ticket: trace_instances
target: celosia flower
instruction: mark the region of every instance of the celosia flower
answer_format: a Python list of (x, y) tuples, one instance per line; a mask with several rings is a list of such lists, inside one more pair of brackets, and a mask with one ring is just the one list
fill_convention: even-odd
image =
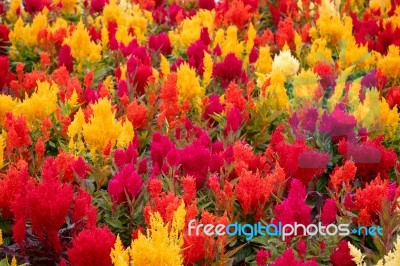
[(271, 252), (269, 250), (261, 249), (257, 251), (256, 256), (256, 260), (257, 266), (265, 266), (267, 261), (271, 256)]
[(309, 261), (305, 261), (299, 260), (295, 258), (293, 250), (291, 248), (287, 248), (274, 262), (269, 265), (274, 266), (284, 266), (288, 265), (299, 266), (316, 266), (319, 264), (315, 261), (314, 257), (313, 259)]
[[(132, 123), (127, 120), (123, 123), (115, 118), (115, 111), (113, 111), (109, 100), (103, 98), (92, 106), (93, 114), (88, 123), (81, 125), (82, 129), (82, 134), (85, 140), (85, 143), (91, 152), (93, 157), (96, 151), (100, 152), (104, 150), (106, 146), (110, 143), (113, 148), (116, 145), (121, 148), (127, 146), (132, 140), (134, 135)], [(74, 137), (69, 127), (70, 137)]]
[(73, 71), (73, 60), (70, 46), (66, 44), (62, 45), (59, 51), (58, 60), (58, 67), (65, 66), (68, 71), (71, 72)]
[(356, 265), (354, 261), (353, 262), (352, 257), (350, 253), (350, 249), (346, 240), (341, 240), (330, 256), (330, 261), (333, 265), (334, 266), (354, 266)]
[(49, 0), (25, 0), (25, 7), (26, 11), (32, 14), (42, 11), (43, 8), (47, 6), (47, 8), (50, 4)]
[[(1, 56), (1, 52), (0, 54), (0, 91), (5, 87), (7, 80), (7, 75), (9, 71), (9, 61), (7, 56)], [(0, 44), (1, 46), (1, 42)]]
[(288, 50), (286, 51), (281, 51), (278, 56), (277, 54), (275, 57), (272, 64), (272, 71), (280, 72), (284, 75), (285, 79), (289, 78), (293, 76), (298, 72), (299, 68), (299, 61), (290, 54), (292, 53)]
[(323, 113), (320, 123), (320, 131), (331, 136), (333, 142), (337, 142), (343, 138), (350, 141), (353, 141), (355, 137), (354, 129), (357, 123), (356, 119), (352, 115), (348, 115), (344, 110), (344, 106), (340, 105), (336, 105), (334, 110), (331, 114)]
[(21, 148), (28, 147), (32, 142), (26, 120), (22, 117), (15, 118), (11, 113), (6, 113), (5, 125), (7, 132), (7, 151), (11, 154), (14, 150), (14, 148), (20, 149)]
[(168, 35), (164, 32), (162, 32), (157, 35), (150, 35), (148, 41), (149, 48), (153, 50), (154, 51), (159, 52), (165, 55), (171, 53), (172, 49), (172, 48)]
[(321, 220), (323, 225), (328, 225), (334, 223), (336, 220), (336, 216), (337, 212), (336, 203), (334, 199), (329, 198), (329, 199), (326, 200), (321, 211)]
[(213, 77), (221, 79), (221, 83), (224, 88), (225, 88), (233, 81), (242, 81), (240, 82), (245, 83), (247, 82), (247, 78), (246, 74), (242, 69), (242, 61), (239, 60), (233, 53), (229, 53), (225, 58), (224, 61), (215, 65), (213, 71)]
[(105, 227), (101, 228), (92, 228), (84, 230), (75, 237), (72, 243), (72, 247), (68, 249), (68, 258), (71, 266), (88, 265), (108, 266), (112, 265), (110, 254), (115, 242), (115, 237), (109, 229)]
[[(363, 225), (368, 226), (379, 214), (381, 210), (382, 203), (382, 199), (388, 197), (389, 190), (388, 189), (388, 180), (382, 180), (379, 175), (373, 180), (368, 185), (367, 183), (364, 189), (357, 189), (355, 196), (355, 207), (362, 212), (364, 212), (364, 216), (362, 217), (360, 213), (359, 222)], [(362, 219), (364, 217), (369, 217), (366, 219)]]
[(118, 203), (126, 201), (126, 192), (128, 195), (131, 201), (138, 196), (142, 188), (143, 182), (141, 178), (136, 171), (135, 167), (131, 164), (128, 164), (110, 180), (108, 184), (108, 191), (112, 198), (113, 202)]
[(306, 200), (307, 192), (305, 187), (299, 180), (293, 179), (290, 185), (288, 197), (279, 204), (275, 206), (274, 210), (275, 216), (274, 223), (282, 222), (282, 224), (294, 224), (294, 222), (308, 226), (311, 222), (311, 218), (310, 216), (312, 208), (306, 204)]
[(131, 263), (134, 265), (153, 265), (157, 264), (168, 265), (182, 265), (183, 261), (183, 257), (181, 252), (181, 248), (184, 244), (182, 231), (185, 225), (185, 218), (186, 212), (183, 202), (173, 214), (173, 219), (170, 226), (164, 222), (159, 213), (152, 213), (150, 219), (150, 227), (147, 231), (147, 236), (139, 233), (138, 238), (133, 241), (130, 248)]
[(143, 104), (139, 104), (136, 99), (130, 103), (127, 107), (127, 116), (129, 120), (132, 124), (135, 129), (138, 129), (145, 128), (147, 124), (147, 114), (148, 110)]
[(339, 143), (338, 148), (339, 153), (344, 157), (344, 160), (352, 160), (357, 168), (357, 171), (364, 181), (369, 181), (376, 177), (379, 173), (382, 178), (387, 178), (389, 170), (395, 166), (397, 156), (395, 152), (391, 149), (387, 149), (381, 144), (381, 140), (382, 139), (378, 138), (373, 140), (369, 139), (363, 142), (359, 143), (354, 143), (343, 140)]

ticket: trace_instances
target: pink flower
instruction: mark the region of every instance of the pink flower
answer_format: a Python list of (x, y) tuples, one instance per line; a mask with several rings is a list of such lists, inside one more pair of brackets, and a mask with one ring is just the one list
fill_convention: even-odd
[(168, 35), (164, 32), (162, 32), (157, 35), (150, 35), (148, 41), (149, 48), (153, 50), (154, 51), (159, 52), (165, 55), (171, 53), (172, 49), (172, 48)]
[(354, 261), (352, 260), (353, 258), (350, 253), (350, 250), (348, 246), (348, 242), (344, 240), (341, 240), (336, 248), (335, 248), (330, 257), (330, 262), (331, 262), (333, 266), (354, 266), (356, 265)]
[(143, 181), (141, 177), (137, 173), (136, 169), (132, 164), (128, 164), (109, 181), (108, 186), (108, 191), (112, 198), (113, 202), (118, 203), (126, 201), (126, 196), (125, 192), (127, 193), (131, 200), (137, 197), (141, 190), (143, 185)]
[(257, 266), (265, 266), (267, 261), (271, 256), (271, 252), (269, 250), (261, 249), (257, 251), (256, 256), (256, 260)]

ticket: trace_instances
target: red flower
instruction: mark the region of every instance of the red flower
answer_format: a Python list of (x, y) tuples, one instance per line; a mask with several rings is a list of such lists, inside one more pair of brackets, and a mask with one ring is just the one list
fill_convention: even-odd
[(357, 171), (364, 181), (369, 181), (376, 177), (379, 173), (382, 178), (388, 178), (388, 172), (394, 167), (396, 163), (397, 157), (396, 153), (391, 149), (387, 149), (383, 146), (381, 142), (381, 138), (377, 138), (372, 140), (368, 139), (360, 143), (354, 143), (343, 140), (339, 143), (338, 148), (339, 153), (343, 156), (345, 162), (346, 161), (352, 159), (357, 167)]
[[(7, 82), (7, 77), (9, 70), (9, 61), (7, 56), (1, 56), (1, 52), (0, 54), (0, 91), (4, 88)], [(1, 46), (1, 42), (0, 44)]]
[(344, 240), (341, 240), (330, 256), (330, 262), (331, 262), (333, 266), (355, 266), (356, 264), (353, 260), (353, 258), (350, 253), (350, 250), (348, 246), (348, 242)]
[(282, 222), (282, 224), (293, 224), (296, 222), (302, 224), (306, 226), (311, 223), (311, 218), (310, 216), (312, 208), (306, 204), (306, 200), (307, 192), (305, 186), (301, 182), (296, 179), (293, 179), (290, 185), (289, 193), (288, 197), (279, 204), (275, 206), (274, 210), (275, 214), (275, 222)]
[(164, 32), (162, 32), (157, 35), (150, 35), (148, 41), (149, 48), (156, 52), (160, 51), (159, 52), (165, 55), (171, 53), (172, 49), (172, 48), (168, 35)]
[(90, 12), (91, 14), (96, 13), (101, 13), (105, 5), (109, 3), (109, 0), (91, 0), (90, 7)]
[(355, 206), (360, 212), (359, 223), (366, 226), (370, 225), (371, 221), (378, 217), (378, 216), (381, 211), (383, 198), (388, 198), (389, 191), (388, 186), (388, 180), (382, 180), (379, 175), (372, 181), (363, 189), (358, 188), (355, 195)]
[(321, 218), (322, 224), (326, 226), (327, 225), (334, 223), (336, 220), (336, 216), (337, 212), (336, 203), (334, 199), (328, 198), (330, 199), (327, 199), (322, 209), (321, 214)]
[(110, 254), (115, 242), (116, 238), (108, 228), (104, 227), (102, 228), (93, 228), (87, 229), (81, 232), (73, 241), (72, 246), (68, 251), (68, 256), (71, 266), (93, 265), (100, 266), (111, 266), (112, 264)]
[(17, 118), (14, 117), (13, 114), (8, 112), (6, 115), (5, 125), (7, 132), (7, 152), (11, 154), (15, 148), (19, 149), (27, 147), (31, 145), (31, 141), (30, 132), (25, 118), (21, 116)]
[(58, 60), (58, 67), (65, 66), (68, 71), (71, 72), (73, 71), (73, 60), (70, 47), (66, 44), (62, 45), (59, 51)]
[[(10, 31), (6, 24), (0, 24), (0, 55), (5, 54), (7, 54), (7, 50), (5, 49), (8, 45), (9, 39), (9, 33)], [(0, 87), (1, 89), (1, 85)]]
[(29, 13), (33, 14), (38, 12), (42, 11), (42, 10), (45, 6), (48, 7), (50, 6), (50, 2), (47, 0), (25, 0), (24, 2), (26, 11)]
[(257, 266), (265, 266), (267, 261), (271, 256), (271, 252), (269, 250), (261, 249), (257, 251), (256, 256), (256, 260)]
[(213, 76), (217, 78), (221, 79), (221, 83), (224, 88), (226, 88), (231, 82), (235, 80), (239, 80), (243, 83), (247, 83), (247, 77), (246, 73), (242, 70), (242, 61), (237, 58), (236, 58), (235, 54), (231, 53), (225, 57), (224, 61), (215, 65), (213, 71)]
[(285, 250), (282, 255), (277, 258), (272, 264), (269, 265), (274, 266), (285, 266), (289, 265), (294, 266), (317, 266), (318, 264), (314, 259), (307, 261), (298, 260), (295, 258), (293, 250), (290, 248), (289, 248)]
[(135, 129), (138, 129), (145, 128), (147, 124), (147, 113), (148, 111), (146, 107), (142, 104), (138, 103), (136, 99), (134, 99), (127, 107), (127, 116), (129, 120), (132, 124)]
[[(392, 108), (397, 105), (399, 108), (400, 106), (400, 86), (394, 86), (390, 88), (389, 89), (386, 95), (387, 101), (390, 107), (391, 108)], [(0, 83), (0, 87), (1, 89), (1, 85)]]

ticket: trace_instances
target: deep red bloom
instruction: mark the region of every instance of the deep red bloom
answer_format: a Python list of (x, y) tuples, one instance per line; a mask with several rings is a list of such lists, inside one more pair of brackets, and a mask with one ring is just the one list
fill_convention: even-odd
[(257, 266), (265, 266), (267, 261), (271, 256), (271, 252), (269, 250), (261, 249), (257, 251), (256, 256), (256, 260)]
[(311, 222), (311, 216), (310, 216), (312, 208), (306, 204), (306, 200), (307, 192), (305, 186), (301, 182), (296, 179), (293, 179), (290, 185), (288, 197), (279, 204), (275, 206), (274, 210), (275, 214), (275, 223), (282, 222), (282, 224), (294, 224), (294, 222), (308, 226)]
[(96, 13), (100, 13), (102, 12), (105, 5), (109, 3), (109, 0), (91, 0), (90, 7), (90, 12), (91, 14)]
[(356, 264), (353, 260), (353, 258), (350, 253), (350, 250), (348, 246), (348, 242), (344, 240), (341, 240), (330, 256), (330, 261), (333, 265), (334, 266), (355, 266)]
[(42, 11), (43, 7), (48, 7), (50, 6), (50, 2), (47, 0), (25, 0), (24, 2), (25, 10), (29, 13), (33, 14)]
[(148, 42), (149, 48), (153, 50), (154, 51), (158, 51), (163, 54), (167, 54), (171, 53), (172, 49), (172, 48), (168, 35), (164, 32), (162, 32), (156, 35), (150, 35), (148, 39)]
[(9, 71), (9, 61), (7, 56), (1, 56), (1, 51), (0, 53), (0, 91), (4, 88), (7, 82), (7, 75)]
[(115, 242), (116, 238), (108, 228), (105, 227), (101, 228), (93, 228), (87, 229), (81, 232), (73, 241), (72, 246), (68, 251), (68, 258), (70, 262), (71, 266), (91, 265), (102, 266), (111, 266), (112, 264), (110, 254)]
[(221, 81), (222, 86), (225, 88), (229, 85), (231, 81), (238, 80), (239, 80), (243, 83), (247, 83), (247, 77), (246, 73), (242, 70), (242, 61), (237, 58), (236, 58), (235, 54), (231, 53), (225, 57), (224, 61), (215, 65), (213, 71), (213, 76), (219, 78)]
[(295, 258), (293, 250), (290, 248), (289, 248), (285, 250), (282, 255), (281, 255), (271, 264), (269, 265), (274, 266), (285, 266), (289, 265), (294, 266), (317, 266), (318, 264), (314, 259), (307, 261), (298, 260)]
[(135, 168), (132, 164), (128, 164), (109, 181), (108, 186), (108, 191), (111, 196), (112, 200), (116, 203), (122, 202), (126, 200), (126, 192), (131, 200), (138, 196), (142, 188), (143, 184), (143, 180), (138, 174)]
[[(400, 86), (394, 86), (390, 88), (389, 87), (388, 93), (387, 91), (386, 98), (388, 103), (390, 107), (391, 108), (392, 108), (397, 105), (399, 109), (400, 105)], [(0, 87), (1, 89), (1, 84)]]
[(322, 209), (321, 214), (321, 218), (322, 224), (326, 226), (327, 225), (334, 223), (336, 220), (336, 216), (337, 212), (336, 203), (334, 199), (330, 198), (328, 199), (327, 199)]
[(7, 50), (5, 49), (8, 44), (9, 40), (9, 33), (10, 31), (6, 24), (0, 24), (0, 55), (8, 53), (7, 52)]
[(368, 138), (366, 141), (359, 143), (354, 143), (343, 140), (339, 143), (338, 148), (339, 153), (342, 155), (345, 161), (349, 160), (353, 160), (357, 169), (357, 171), (364, 181), (369, 181), (375, 178), (379, 173), (382, 178), (388, 178), (388, 172), (394, 167), (396, 163), (397, 157), (396, 153), (392, 149), (384, 147), (381, 142), (381, 138), (377, 138), (372, 140)]
[(59, 51), (58, 60), (58, 67), (65, 66), (68, 71), (71, 72), (73, 71), (73, 60), (70, 47), (66, 44), (62, 45)]

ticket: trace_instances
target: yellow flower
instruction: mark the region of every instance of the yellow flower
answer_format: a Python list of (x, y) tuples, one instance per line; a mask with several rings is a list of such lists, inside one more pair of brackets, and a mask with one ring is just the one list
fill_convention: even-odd
[(272, 72), (278, 72), (282, 73), (285, 79), (293, 76), (298, 72), (299, 68), (299, 61), (291, 55), (290, 49), (286, 51), (281, 51), (279, 55), (276, 55), (273, 61), (272, 66)]
[(257, 33), (252, 23), (250, 23), (249, 28), (247, 34), (246, 49), (246, 53), (249, 55), (254, 45), (254, 41), (256, 36), (257, 36)]
[(333, 61), (332, 58), (332, 53), (331, 49), (327, 48), (327, 42), (324, 38), (319, 38), (314, 40), (311, 46), (311, 50), (307, 56), (307, 61), (309, 66), (312, 67), (319, 61), (330, 63)]
[(364, 260), (365, 255), (362, 255), (361, 251), (354, 246), (350, 243), (348, 241), (348, 246), (350, 250), (350, 253), (353, 258), (352, 260), (356, 263), (357, 266), (363, 266), (365, 265)]
[(130, 251), (131, 261), (132, 265), (138, 266), (155, 265), (179, 266), (183, 264), (183, 257), (181, 252), (181, 248), (183, 245), (183, 235), (182, 231), (185, 225), (185, 217), (186, 213), (183, 202), (175, 212), (173, 218), (171, 229), (169, 231), (169, 223), (165, 224), (162, 218), (158, 212), (150, 215), (150, 229), (147, 230), (147, 237), (140, 233), (137, 239), (132, 242)]
[(226, 36), (224, 40), (221, 44), (222, 56), (224, 57), (230, 53), (234, 53), (236, 57), (240, 59), (243, 57), (242, 55), (244, 51), (244, 41), (239, 42), (238, 39), (238, 30), (236, 26), (235, 26), (230, 25), (226, 31)]
[[(110, 142), (112, 148), (118, 143), (118, 147), (122, 148), (127, 146), (134, 136), (133, 127), (130, 121), (127, 121), (123, 124), (115, 118), (115, 113), (112, 109), (111, 103), (108, 99), (102, 98), (97, 103), (92, 105), (93, 114), (89, 122), (82, 125), (82, 132), (85, 142), (93, 157), (95, 157), (95, 151), (102, 152)], [(75, 133), (76, 129), (72, 128), (71, 133)]]
[(38, 126), (45, 118), (47, 118), (56, 111), (57, 107), (58, 99), (58, 86), (54, 83), (50, 85), (47, 81), (43, 82), (38, 81), (36, 90), (29, 98), (25, 98), (22, 103), (17, 104), (14, 109), (14, 114), (19, 115), (25, 116), (31, 128)]
[(294, 96), (300, 100), (305, 98), (310, 99), (314, 98), (315, 94), (315, 90), (316, 90), (318, 86), (318, 82), (320, 78), (311, 70), (309, 70), (305, 71), (303, 68), (300, 73), (296, 75), (293, 81), (293, 87)]
[(365, 60), (366, 60), (372, 55), (370, 54), (369, 54), (367, 45), (360, 45), (356, 44), (355, 40), (356, 39), (353, 38), (346, 40), (342, 43), (341, 48), (339, 55), (339, 59), (340, 69), (344, 69), (348, 67), (353, 65), (358, 66), (364, 66), (365, 64)]
[(167, 77), (169, 75), (170, 71), (170, 66), (168, 61), (161, 53), (160, 69), (162, 73), (165, 76), (163, 77)]
[(400, 68), (398, 67), (400, 64), (400, 53), (399, 49), (400, 48), (395, 45), (390, 45), (389, 48), (387, 55), (378, 61), (378, 67), (388, 78), (392, 78), (394, 79), (400, 77)]
[(213, 60), (210, 54), (206, 52), (204, 52), (204, 56), (203, 63), (204, 67), (203, 80), (203, 85), (206, 86), (208, 85), (211, 80), (213, 72)]
[(264, 46), (266, 47), (261, 47), (259, 51), (259, 56), (255, 64), (256, 72), (265, 74), (271, 72), (272, 66), (272, 62), (273, 62), (270, 54), (270, 50), (269, 46)]
[(266, 97), (271, 103), (271, 108), (275, 110), (286, 110), (288, 107), (288, 98), (284, 84), (285, 81), (284, 76), (281, 72), (277, 71), (272, 71), (271, 76), (271, 82), (270, 86), (268, 86), (266, 93)]
[(4, 124), (5, 116), (6, 112), (12, 112), (12, 111), (17, 104), (18, 102), (14, 100), (11, 96), (3, 94), (0, 94), (0, 128), (4, 126)]
[(393, 138), (395, 133), (397, 132), (398, 127), (400, 120), (400, 115), (399, 115), (397, 106), (396, 106), (392, 109), (390, 109), (389, 105), (386, 101), (385, 98), (382, 98), (380, 103), (381, 121), (383, 125), (385, 125), (389, 135), (385, 135), (386, 138), (389, 139)]
[[(3, 243), (2, 231), (0, 228), (0, 247)], [(0, 139), (1, 141), (1, 137), (0, 135)], [(0, 145), (0, 147), (1, 147), (1, 146)]]
[(185, 64), (181, 64), (177, 71), (177, 87), (179, 91), (179, 95), (180, 101), (185, 101), (183, 100), (189, 99), (189, 100), (199, 96), (202, 97), (205, 93), (205, 89), (201, 87), (198, 78), (196, 77), (196, 73), (194, 69), (190, 68), (189, 64), (183, 63)]
[(10, 1), (9, 10), (7, 12), (6, 16), (9, 20), (14, 22), (18, 17), (17, 12), (18, 8), (20, 8), (22, 1), (23, 0), (12, 0)]
[(130, 249), (124, 249), (123, 245), (120, 239), (119, 235), (118, 235), (113, 249), (112, 250), (110, 255), (114, 266), (129, 266), (129, 253)]
[(34, 18), (31, 25), (25, 25), (21, 17), (17, 21), (14, 26), (14, 29), (10, 32), (9, 37), (14, 50), (18, 43), (21, 42), (28, 46), (34, 46), (38, 44), (37, 36), (40, 30), (47, 27), (47, 9), (45, 8), (42, 12), (37, 14)]
[(11, 266), (17, 266), (17, 261), (14, 255), (11, 262)]
[(101, 38), (102, 46), (103, 50), (107, 50), (108, 49), (109, 39), (109, 35), (107, 27), (104, 24), (101, 30)]
[(397, 237), (397, 239), (394, 245), (394, 247), (392, 251), (391, 251), (380, 260), (376, 265), (379, 266), (396, 266), (400, 265), (400, 237)]
[(391, 1), (389, 0), (371, 0), (369, 3), (369, 7), (373, 9), (380, 9), (383, 14), (387, 14), (387, 13), (391, 8)]
[(101, 54), (102, 48), (99, 44), (95, 44), (95, 43), (91, 41), (89, 34), (84, 25), (82, 21), (80, 21), (77, 26), (77, 27), (70, 37), (63, 41), (70, 46), (72, 55), (79, 63), (80, 69), (84, 63), (88, 62), (98, 62), (101, 58)]
[(82, 128), (85, 123), (85, 118), (83, 113), (81, 109), (80, 108), (76, 114), (75, 113), (74, 119), (69, 125), (67, 134), (70, 139), (69, 144), (69, 148), (74, 150), (76, 149), (81, 152), (84, 148), (84, 144), (82, 138)]

